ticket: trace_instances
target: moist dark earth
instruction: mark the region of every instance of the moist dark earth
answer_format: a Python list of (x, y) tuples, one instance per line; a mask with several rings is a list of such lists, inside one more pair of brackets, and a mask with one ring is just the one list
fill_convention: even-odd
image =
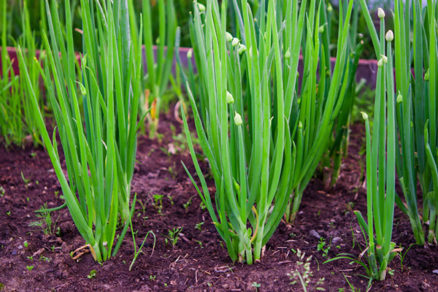
[[(201, 201), (182, 166), (182, 160), (193, 174), (194, 168), (185, 146), (180, 124), (169, 114), (161, 118), (158, 139), (150, 139), (144, 135), (139, 137), (137, 159), (131, 192), (138, 195), (133, 222), (137, 247), (150, 230), (156, 237), (155, 247), (153, 236), (149, 236), (131, 271), (129, 267), (134, 257), (134, 247), (131, 232), (128, 233), (116, 257), (102, 264), (95, 263), (90, 253), (84, 254), (77, 260), (72, 259), (71, 252), (85, 244), (76, 229), (66, 208), (51, 213), (49, 226), (34, 212), (45, 205), (50, 208), (62, 205), (61, 190), (48, 157), (42, 148), (0, 148), (0, 291), (252, 291), (304, 291), (299, 280), (290, 275), (299, 274), (309, 280), (308, 291), (323, 289), (327, 291), (366, 291), (368, 282), (363, 267), (348, 260), (338, 260), (328, 263), (323, 262), (347, 252), (360, 261), (365, 242), (353, 212), (357, 209), (365, 213), (366, 191), (364, 187), (363, 127), (359, 124), (352, 126), (348, 158), (344, 160), (338, 182), (328, 189), (317, 175), (307, 188), (297, 220), (293, 226), (282, 223), (267, 245), (261, 262), (250, 266), (231, 262), (206, 210), (202, 208)], [(397, 210), (393, 240), (404, 249), (390, 265), (386, 281), (373, 283), (370, 291), (438, 291), (438, 275), (432, 272), (438, 268), (438, 248), (434, 246), (415, 246), (408, 218)], [(311, 268), (306, 272), (302, 265), (307, 261)], [(178, 236), (170, 236), (171, 231), (181, 230)], [(204, 173), (208, 173), (207, 163), (202, 163)], [(300, 261), (298, 253), (305, 254)], [(210, 188), (214, 191), (214, 185), (210, 181)]]

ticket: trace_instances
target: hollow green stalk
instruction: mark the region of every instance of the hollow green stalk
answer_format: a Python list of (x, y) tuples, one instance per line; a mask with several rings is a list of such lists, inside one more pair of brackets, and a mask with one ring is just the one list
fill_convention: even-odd
[(367, 192), (367, 222), (359, 211), (355, 211), (359, 223), (367, 238), (367, 252), (370, 275), (371, 279), (381, 280), (385, 279), (388, 265), (395, 256), (395, 243), (391, 242), (392, 238), (395, 198), (396, 149), (397, 145), (396, 130), (396, 117), (395, 108), (392, 42), (394, 36), (391, 30), (386, 36), (387, 44), (385, 44), (384, 25), (384, 20), (382, 19), (381, 27), (380, 46), (381, 53), (386, 51), (386, 55), (381, 55), (379, 61), (379, 67), (377, 75), (376, 96), (375, 101), (373, 130), (371, 135), (370, 124), (367, 114), (363, 114), (366, 126), (366, 170)]

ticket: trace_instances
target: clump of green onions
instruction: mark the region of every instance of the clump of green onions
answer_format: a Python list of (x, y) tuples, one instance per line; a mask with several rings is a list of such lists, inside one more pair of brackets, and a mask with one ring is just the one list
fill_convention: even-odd
[[(321, 2), (313, 0), (309, 3), (305, 0), (299, 6), (298, 1), (261, 1), (256, 23), (247, 1), (242, 0), (240, 7), (233, 1), (239, 29), (234, 37), (226, 30), (227, 16), (227, 1), (223, 1), (220, 9), (217, 1), (208, 1), (206, 7), (195, 2), (191, 32), (195, 58), (199, 75), (199, 96), (196, 102), (187, 82), (189, 96), (200, 144), (207, 159), (216, 185), (216, 195), (212, 198), (196, 156), (186, 119), (185, 129), (190, 151), (203, 191), (190, 176), (218, 231), (225, 243), (232, 260), (250, 264), (261, 259), (264, 247), (276, 229), (287, 209), (291, 192), (301, 192), (294, 197), (293, 212), (287, 214), (295, 217), (302, 194), (328, 144), (328, 137), (332, 132), (334, 119), (343, 103), (340, 91), (347, 62), (348, 25), (342, 26), (338, 46), (338, 61), (334, 69), (333, 84), (327, 98), (322, 101), (323, 95), (316, 92), (316, 73), (318, 66), (328, 66), (322, 61), (318, 64), (320, 52), (319, 40), (320, 34)], [(305, 75), (301, 90), (301, 98), (297, 99), (298, 75), (297, 70), (304, 35)], [(348, 24), (351, 17), (352, 6), (351, 1), (345, 19), (341, 18), (341, 23)]]
[(141, 109), (143, 116), (150, 109), (148, 117), (150, 136), (154, 137), (158, 127), (160, 111), (165, 92), (168, 88), (173, 65), (175, 52), (177, 52), (179, 47), (179, 31), (177, 28), (177, 21), (174, 4), (174, 0), (158, 0), (158, 16), (159, 32), (156, 49), (156, 58), (154, 54), (154, 49), (153, 30), (150, 0), (143, 0), (143, 19), (144, 47), (146, 58), (146, 74), (144, 82), (145, 91), (141, 101), (142, 105)]
[[(436, 87), (438, 75), (437, 58), (437, 32), (438, 14), (437, 1), (429, 0), (426, 8), (422, 7), (419, 1), (406, 1), (396, 0), (394, 17), (395, 37), (395, 60), (396, 90), (398, 94), (396, 109), (399, 140), (397, 150), (397, 172), (404, 195), (406, 204), (398, 197), (396, 197), (397, 206), (409, 217), (414, 235), (417, 244), (423, 245), (427, 238), (429, 243), (436, 243), (436, 236), (438, 232), (438, 174), (436, 162), (438, 158), (437, 137), (437, 105), (438, 93)], [(372, 22), (364, 0), (360, 0), (376, 50), (376, 55), (380, 55), (381, 51), (377, 43), (377, 34)], [(423, 209), (421, 217), (418, 205), (418, 197), (417, 183), (419, 181), (423, 195)], [(428, 224), (429, 230), (426, 237), (424, 230)]]
[[(87, 243), (96, 261), (104, 261), (116, 254), (125, 234), (131, 218), (130, 199), (130, 185), (132, 178), (135, 159), (138, 122), (139, 97), (141, 93), (141, 37), (134, 34), (130, 29), (133, 16), (130, 7), (130, 1), (81, 1), (81, 7), (83, 42), (83, 53), (78, 64), (73, 44), (73, 27), (69, 0), (65, 4), (64, 22), (61, 22), (56, 1), (46, 2), (49, 36), (43, 31), (43, 37), (47, 58), (43, 76), (47, 91), (47, 96), (53, 110), (67, 168), (68, 180), (61, 167), (55, 130), (51, 140), (44, 123), (27, 67), (24, 70), (31, 99), (38, 121), (38, 127), (60, 183), (66, 203), (76, 227)], [(117, 234), (119, 218), (124, 227), (121, 234)], [(19, 58), (24, 61), (23, 53), (20, 49)]]
[(375, 100), (373, 129), (371, 138), (370, 124), (367, 113), (363, 113), (366, 127), (366, 171), (367, 193), (367, 222), (358, 210), (354, 212), (367, 240), (368, 272), (371, 279), (381, 280), (385, 279), (388, 265), (397, 253), (394, 252), (395, 244), (392, 239), (395, 199), (396, 149), (397, 145), (396, 130), (396, 122), (393, 65), (393, 53), (392, 42), (394, 38), (393, 32), (389, 31), (385, 34), (384, 18), (382, 17), (379, 47), (381, 53), (387, 51), (386, 55), (381, 54), (379, 57)]
[[(7, 23), (6, 0), (1, 0), (1, 22), (3, 27), (1, 38), (1, 61), (2, 67), (0, 83), (0, 134), (3, 138), (6, 146), (13, 144), (20, 146), (24, 144), (28, 137), (31, 138), (34, 145), (42, 144), (32, 109), (26, 86), (22, 86), (25, 82), (24, 77), (16, 74), (13, 69), (13, 63), (19, 60), (11, 60), (7, 50), (7, 38), (8, 28)], [(38, 103), (43, 107), (43, 102), (39, 92), (39, 85), (40, 77), (39, 64), (34, 62), (36, 55), (36, 46), (34, 37), (30, 27), (29, 14), (25, 0), (22, 5), (22, 27), (23, 34), (18, 41), (20, 45), (26, 48), (26, 61), (29, 65), (30, 78), (34, 88)], [(24, 67), (23, 62), (18, 62), (20, 70)]]
[[(437, 31), (438, 15), (437, 1), (428, 1), (427, 9), (423, 9), (418, 1), (404, 1), (396, 0), (395, 5), (395, 29), (396, 41), (395, 45), (397, 90), (400, 95), (397, 105), (397, 116), (400, 138), (401, 150), (398, 155), (398, 172), (407, 205), (399, 204), (410, 219), (415, 238), (418, 244), (424, 244), (425, 237), (417, 204), (417, 181), (419, 181), (423, 195), (423, 224), (429, 224), (429, 231), (427, 237), (429, 243), (436, 243), (436, 236), (438, 232), (438, 175), (436, 162), (438, 158), (437, 135), (437, 107), (438, 93), (436, 88), (438, 72), (437, 61)], [(412, 76), (411, 65), (415, 70)]]
[[(287, 222), (294, 223), (297, 215), (304, 191), (315, 172), (321, 160), (328, 150), (339, 151), (348, 131), (348, 122), (355, 95), (350, 95), (354, 82), (358, 55), (353, 56), (355, 48), (353, 44), (355, 35), (350, 33), (350, 24), (353, 13), (353, 1), (340, 1), (339, 26), (336, 48), (336, 63), (332, 70), (330, 60), (330, 45), (327, 33), (328, 19), (325, 2), (316, 0), (310, 1), (306, 27), (297, 27), (298, 31), (292, 32), (292, 35), (300, 34), (299, 30), (305, 31), (305, 37), (303, 41), (302, 50), (304, 69), (300, 91), (294, 88), (298, 82), (296, 72), (292, 72), (296, 61), (292, 59), (290, 64), (283, 69), (289, 78), (284, 86), (287, 90), (285, 95), (289, 110), (286, 111), (293, 148), (292, 170), (290, 178), (289, 192), (291, 197), (285, 216)], [(288, 51), (296, 53), (299, 48), (291, 48), (291, 38), (288, 39), (286, 33), (284, 47), (285, 56)], [(306, 1), (302, 1), (301, 6), (306, 5)], [(334, 132), (336, 139), (332, 139)], [(288, 25), (286, 22), (286, 32)]]

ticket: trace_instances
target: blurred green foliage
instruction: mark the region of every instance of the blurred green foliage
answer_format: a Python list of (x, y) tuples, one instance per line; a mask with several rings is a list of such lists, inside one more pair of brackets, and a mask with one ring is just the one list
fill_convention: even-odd
[[(178, 24), (181, 28), (181, 47), (190, 47), (189, 25), (188, 25), (192, 10), (193, 0), (173, 0), (175, 4)], [(3, 29), (7, 29), (9, 37), (8, 44), (13, 46), (15, 41), (21, 34), (21, 27), (20, 23), (21, 19), (20, 6), (23, 5), (23, 0), (8, 0), (8, 21), (7, 19), (8, 26), (5, 28), (0, 27), (0, 34)], [(39, 44), (41, 39), (41, 19), (44, 0), (35, 0), (26, 2), (30, 13), (30, 18), (31, 26), (35, 33), (36, 43)], [(364, 18), (360, 15), (358, 25), (358, 32), (364, 34), (364, 49), (362, 58), (371, 59), (375, 58), (373, 49)], [(78, 1), (73, 0), (72, 5), (75, 27), (81, 27), (80, 18), (80, 11), (77, 5)], [(378, 3), (372, 7), (383, 7), (388, 10), (386, 22), (388, 29), (393, 29), (393, 25), (392, 18), (389, 11), (391, 8), (386, 4), (386, 0), (385, 3)], [(80, 32), (74, 33), (75, 43), (75, 47), (79, 50), (82, 46), (82, 38)], [(139, 20), (142, 0), (133, 0), (135, 9), (138, 13), (137, 17)], [(158, 33), (158, 23), (153, 23), (154, 38)], [(155, 4), (156, 0), (150, 0), (155, 10), (157, 9)], [(337, 8), (336, 1), (331, 1), (336, 12)], [(337, 39), (331, 39), (333, 46), (337, 43)], [(59, 1), (60, 8), (63, 9), (63, 1)], [(205, 0), (198, 0), (198, 2), (205, 4)], [(376, 14), (372, 11), (373, 15), (378, 23)], [(333, 27), (337, 31), (337, 22)], [(156, 10), (151, 13), (158, 13)], [(333, 18), (337, 20), (337, 15)], [(337, 35), (335, 32), (333, 36)]]
[[(7, 0), (7, 22), (8, 24), (6, 28), (0, 27), (0, 34), (3, 29), (7, 29), (9, 37), (8, 44), (13, 47), (18, 37), (22, 35), (21, 26), (21, 15), (23, 0)], [(193, 0), (174, 0), (177, 17), (177, 21), (182, 30), (181, 37), (181, 46), (190, 47), (189, 27), (188, 23), (190, 18), (193, 2)], [(41, 23), (43, 7), (45, 0), (31, 0), (26, 2), (30, 13), (30, 21), (33, 32), (34, 31), (37, 44), (41, 44)], [(74, 18), (74, 27), (81, 27), (80, 12), (78, 5), (79, 1), (72, 0), (72, 7)], [(75, 47), (79, 50), (82, 46), (82, 38), (80, 32), (74, 33)], [(142, 4), (142, 0), (133, 0), (135, 9), (138, 13), (137, 17), (139, 21)], [(151, 0), (153, 7), (152, 14), (158, 14), (156, 0)], [(158, 23), (154, 23), (153, 26), (154, 36), (158, 34)], [(64, 10), (63, 5), (64, 1), (58, 1), (59, 8)], [(205, 0), (199, 0), (200, 3), (205, 3)]]

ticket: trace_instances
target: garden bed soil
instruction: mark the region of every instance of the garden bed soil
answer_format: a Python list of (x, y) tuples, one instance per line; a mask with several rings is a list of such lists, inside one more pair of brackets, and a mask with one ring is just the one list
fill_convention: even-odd
[[(298, 280), (294, 285), (288, 275), (297, 269), (304, 276), (304, 270), (297, 265), (297, 250), (305, 253), (304, 261), (311, 255), (308, 291), (314, 291), (318, 286), (328, 291), (350, 291), (350, 285), (365, 292), (368, 280), (359, 275), (366, 273), (363, 268), (346, 260), (340, 260), (325, 264), (323, 262), (341, 253), (351, 253), (358, 259), (364, 248), (364, 240), (352, 210), (358, 209), (365, 213), (366, 194), (363, 181), (363, 158), (360, 154), (364, 135), (362, 125), (355, 125), (352, 130), (349, 156), (345, 159), (338, 182), (333, 188), (325, 189), (320, 179), (313, 179), (306, 191), (298, 217), (294, 226), (289, 226), (282, 222), (267, 246), (262, 261), (251, 266), (231, 262), (206, 210), (200, 207), (201, 201), (181, 165), (182, 160), (193, 173), (193, 165), (184, 145), (179, 124), (170, 116), (163, 115), (159, 130), (162, 135), (160, 140), (152, 140), (144, 136), (139, 138), (137, 158), (132, 189), (139, 195), (133, 222), (138, 246), (148, 231), (152, 231), (158, 239), (153, 249), (153, 237), (149, 237), (132, 270), (128, 270), (134, 254), (132, 236), (128, 234), (117, 256), (101, 265), (95, 262), (89, 252), (76, 261), (71, 258), (70, 253), (84, 244), (65, 208), (51, 214), (53, 234), (44, 234), (43, 228), (33, 225), (40, 220), (34, 211), (40, 208), (46, 203), (49, 208), (62, 205), (61, 191), (47, 154), (42, 149), (26, 148), (0, 149), (0, 288), (6, 291), (193, 291), (303, 291)], [(391, 270), (386, 281), (372, 284), (372, 291), (436, 291), (438, 284), (438, 276), (432, 272), (438, 268), (438, 247), (424, 247), (412, 246), (405, 255), (403, 263), (398, 256), (390, 265)], [(407, 217), (397, 211), (395, 220), (394, 241), (406, 249), (414, 242)], [(175, 247), (170, 243), (169, 230), (182, 227)], [(326, 242), (321, 251), (317, 247), (319, 242)], [(203, 162), (203, 168), (207, 173), (207, 164)], [(215, 188), (210, 181), (211, 190)], [(171, 124), (175, 129), (172, 133)]]

